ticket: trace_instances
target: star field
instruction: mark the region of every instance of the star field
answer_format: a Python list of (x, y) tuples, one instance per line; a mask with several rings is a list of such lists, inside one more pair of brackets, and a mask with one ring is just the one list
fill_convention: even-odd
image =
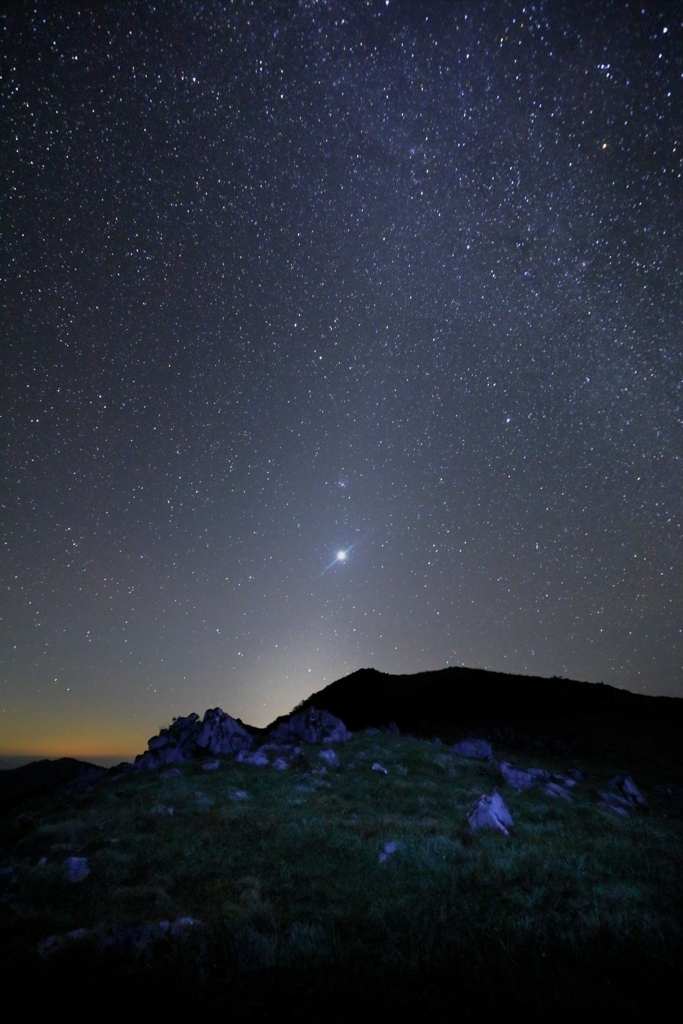
[(0, 13), (2, 136), (3, 544), (0, 746), (5, 752), (136, 753), (169, 717), (216, 705), (262, 726), (318, 688), (362, 666), (400, 673), (457, 665), (601, 681), (640, 692), (683, 696), (683, 593), (681, 570), (683, 388), (683, 7), (676, 3), (259, 2), (250, 3), (17, 4)]

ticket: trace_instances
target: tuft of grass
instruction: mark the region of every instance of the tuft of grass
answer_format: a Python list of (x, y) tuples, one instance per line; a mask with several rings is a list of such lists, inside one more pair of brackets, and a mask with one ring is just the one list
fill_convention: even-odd
[[(0, 951), (7, 978), (40, 978), (45, 992), (75, 984), (117, 997), (168, 999), (176, 1008), (189, 992), (208, 1007), (230, 998), (257, 1015), (288, 990), (313, 1006), (324, 992), (334, 1020), (336, 992), (348, 1014), (348, 979), (370, 1004), (403, 1011), (415, 997), (445, 1019), (456, 988), (460, 1014), (487, 1006), (566, 1017), (623, 1003), (624, 1014), (680, 984), (683, 947), (683, 822), (644, 813), (622, 820), (598, 808), (596, 796), (614, 774), (614, 765), (578, 759), (587, 779), (572, 791), (573, 803), (553, 799), (538, 789), (519, 794), (505, 786), (496, 765), (463, 760), (426, 742), (390, 735), (359, 735), (338, 749), (340, 768), (321, 772), (317, 749), (305, 750), (300, 771), (246, 766), (226, 757), (217, 773), (204, 773), (195, 762), (180, 765), (181, 777), (164, 780), (159, 772), (124, 777), (87, 793), (33, 801), (22, 814), (0, 821), (1, 860)], [(510, 837), (484, 832), (472, 836), (462, 825), (475, 797), (496, 786), (503, 792), (515, 822)], [(69, 883), (62, 866), (66, 856), (87, 856), (91, 874), (82, 883)], [(563, 758), (547, 755), (514, 759), (560, 772), (568, 767)], [(386, 776), (370, 770), (376, 760), (389, 769)], [(379, 859), (388, 843), (394, 851)]]

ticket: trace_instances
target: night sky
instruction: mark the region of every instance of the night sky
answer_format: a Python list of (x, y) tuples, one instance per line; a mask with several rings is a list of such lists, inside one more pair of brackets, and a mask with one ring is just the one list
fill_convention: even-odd
[(604, 682), (638, 692), (683, 696), (683, 581), (681, 569), (683, 398), (683, 4), (411, 2), (49, 3), (4, 5), (0, 18), (2, 215), (1, 290), (3, 454), (0, 753), (133, 754), (171, 717), (215, 706), (262, 726), (314, 691), (363, 666), (401, 674), (456, 665)]

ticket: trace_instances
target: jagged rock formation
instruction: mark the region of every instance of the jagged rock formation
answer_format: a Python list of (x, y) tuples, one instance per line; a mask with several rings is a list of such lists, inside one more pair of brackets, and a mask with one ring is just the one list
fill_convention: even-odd
[(247, 750), (252, 746), (253, 738), (240, 721), (233, 718), (217, 707), (206, 711), (201, 721), (196, 713), (175, 719), (173, 723), (148, 741), (148, 750), (136, 758), (136, 767), (141, 770), (154, 769), (162, 765), (189, 760), (196, 756), (208, 754), (223, 755)]
[(236, 754), (239, 762), (266, 767), (270, 762), (266, 751), (274, 750), (280, 753), (291, 752), (295, 743), (330, 744), (350, 739), (351, 735), (341, 720), (328, 712), (311, 708), (278, 720), (278, 724), (265, 737), (270, 741), (253, 750), (254, 738), (241, 722), (217, 708), (206, 710), (202, 721), (196, 713), (175, 720), (170, 726), (148, 740), (148, 750), (136, 758), (135, 767), (139, 770), (152, 770), (161, 766), (184, 761), (210, 754), (214, 756)]

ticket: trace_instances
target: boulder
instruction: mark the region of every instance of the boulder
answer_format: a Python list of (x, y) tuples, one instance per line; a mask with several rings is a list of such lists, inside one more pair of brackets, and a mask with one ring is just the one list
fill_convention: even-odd
[(491, 744), (485, 740), (481, 739), (466, 739), (455, 744), (451, 749), (452, 752), (460, 756), (473, 759), (485, 760), (492, 758), (492, 751)]
[(83, 881), (90, 873), (87, 858), (73, 856), (67, 858), (64, 862), (64, 867), (68, 880), (74, 883)]
[(484, 829), (491, 829), (499, 832), (509, 837), (509, 828), (513, 826), (513, 820), (509, 810), (498, 790), (494, 789), (491, 794), (482, 794), (477, 800), (468, 816), (468, 821), (471, 831), (475, 832)]
[(550, 773), (543, 769), (524, 769), (506, 762), (500, 762), (501, 773), (506, 782), (519, 792), (529, 789), (537, 785), (544, 785), (548, 783), (551, 777)]
[(635, 784), (631, 776), (627, 776), (621, 777), (619, 776), (609, 784), (614, 785), (629, 799), (635, 804), (642, 807), (646, 806), (647, 802)]
[(221, 755), (233, 753), (250, 748), (252, 744), (252, 737), (240, 722), (230, 716), (217, 707), (206, 711), (202, 722), (197, 731), (194, 741), (197, 747), (203, 751), (215, 755)]
[(326, 749), (319, 752), (319, 757), (325, 761), (330, 767), (339, 767), (340, 762), (338, 757), (334, 750), (330, 749)]
[(299, 741), (311, 744), (327, 744), (349, 740), (352, 736), (341, 720), (327, 711), (310, 707), (293, 715), (288, 719), (274, 728), (270, 735), (271, 740), (285, 743)]

